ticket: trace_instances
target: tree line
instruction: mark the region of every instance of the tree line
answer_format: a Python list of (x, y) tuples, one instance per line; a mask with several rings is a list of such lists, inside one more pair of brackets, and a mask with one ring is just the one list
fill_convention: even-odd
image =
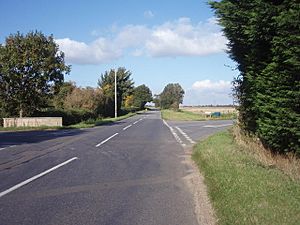
[(235, 90), (235, 96), (239, 104), (239, 120), (241, 128), (247, 133), (253, 134), (259, 137), (263, 144), (275, 152), (285, 153), (288, 152), (296, 152), (300, 156), (300, 43), (300, 5), (298, 0), (274, 0), (270, 1), (260, 0), (255, 0), (251, 1), (245, 0), (236, 1), (232, 0), (211, 1), (210, 3), (217, 16), (225, 34), (229, 41), (228, 46), (228, 51), (229, 55), (237, 64), (240, 75), (234, 80)]
[[(47, 37), (43, 33), (35, 31), (24, 35), (18, 32), (7, 37), (4, 44), (0, 46), (0, 117), (47, 116), (63, 116), (65, 125), (81, 122), (82, 120), (94, 119), (102, 117), (109, 117), (114, 115), (114, 94), (115, 70), (106, 71), (99, 77), (97, 88), (89, 87), (83, 88), (78, 86), (73, 82), (64, 82), (64, 76), (70, 73), (71, 66), (66, 64), (64, 58), (64, 53), (59, 50), (59, 46), (56, 44), (52, 35)], [(152, 101), (152, 94), (150, 89), (145, 85), (134, 87), (131, 71), (121, 67), (116, 70), (117, 76), (117, 109), (119, 115), (131, 111), (144, 109), (146, 103)]]

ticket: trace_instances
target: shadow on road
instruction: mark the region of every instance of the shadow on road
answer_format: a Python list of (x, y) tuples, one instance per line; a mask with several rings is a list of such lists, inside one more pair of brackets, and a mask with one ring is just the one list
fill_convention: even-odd
[(17, 145), (29, 143), (35, 143), (42, 142), (48, 140), (64, 137), (73, 136), (79, 135), (87, 131), (79, 129), (63, 129), (61, 130), (57, 130), (35, 131), (29, 131), (7, 132), (0, 132), (0, 148), (2, 148), (13, 145)]

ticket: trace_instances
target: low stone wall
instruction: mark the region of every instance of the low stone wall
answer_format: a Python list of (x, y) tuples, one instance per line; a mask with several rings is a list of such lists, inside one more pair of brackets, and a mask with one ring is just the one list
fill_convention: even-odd
[(3, 127), (31, 127), (50, 126), (62, 126), (62, 117), (24, 117), (22, 118), (3, 118)]

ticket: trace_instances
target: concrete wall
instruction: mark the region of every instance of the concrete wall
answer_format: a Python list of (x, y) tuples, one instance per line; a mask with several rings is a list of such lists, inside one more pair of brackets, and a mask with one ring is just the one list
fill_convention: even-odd
[(30, 127), (49, 126), (62, 126), (62, 117), (24, 117), (22, 118), (3, 118), (3, 127)]

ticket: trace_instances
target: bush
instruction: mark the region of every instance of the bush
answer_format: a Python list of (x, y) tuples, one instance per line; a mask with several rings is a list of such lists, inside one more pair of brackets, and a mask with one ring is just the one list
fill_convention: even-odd
[(36, 112), (34, 116), (51, 117), (62, 117), (63, 119), (63, 125), (67, 126), (70, 125), (79, 123), (83, 121), (92, 120), (98, 118), (98, 114), (97, 116), (96, 114), (86, 110), (70, 110), (52, 109), (47, 109), (46, 111), (38, 112)]
[(141, 110), (137, 107), (125, 107), (127, 108), (122, 108), (121, 110), (121, 114), (119, 116), (128, 114), (129, 113), (133, 113), (139, 111), (137, 110)]

